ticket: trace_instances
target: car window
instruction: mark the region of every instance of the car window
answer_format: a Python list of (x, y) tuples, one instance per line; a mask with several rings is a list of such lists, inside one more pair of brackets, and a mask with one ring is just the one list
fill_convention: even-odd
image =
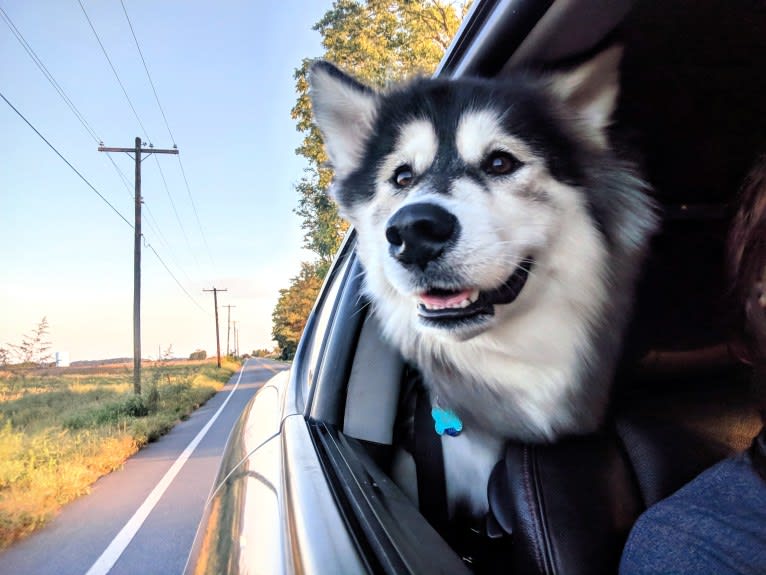
[(287, 400), (293, 406), (290, 411), (302, 412), (309, 401), (310, 395), (322, 362), (322, 352), (326, 344), (328, 327), (335, 312), (340, 291), (345, 281), (351, 261), (353, 252), (353, 242), (347, 240), (341, 250), (326, 279), (315, 306), (310, 315), (297, 349), (293, 364), (292, 376), (296, 381), (288, 387), (295, 396)]
[(330, 280), (329, 284), (325, 286), (324, 293), (321, 303), (315, 311), (316, 317), (310, 348), (308, 354), (307, 379), (310, 386), (315, 383), (317, 374), (321, 365), (322, 351), (327, 340), (326, 334), (337, 305), (340, 289), (344, 282), (350, 258), (346, 257), (343, 262), (339, 264), (341, 268)]

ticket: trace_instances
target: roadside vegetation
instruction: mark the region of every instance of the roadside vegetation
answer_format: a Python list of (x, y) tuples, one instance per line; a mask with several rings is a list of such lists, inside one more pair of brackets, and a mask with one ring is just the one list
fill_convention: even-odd
[(142, 371), (142, 396), (133, 395), (131, 366), (127, 364), (64, 368), (0, 368), (0, 549), (45, 524), (66, 503), (88, 492), (90, 485), (101, 476), (121, 466), (126, 459), (146, 444), (159, 438), (215, 394), (239, 367), (239, 362), (228, 359), (217, 369), (215, 361), (162, 361), (145, 365)]

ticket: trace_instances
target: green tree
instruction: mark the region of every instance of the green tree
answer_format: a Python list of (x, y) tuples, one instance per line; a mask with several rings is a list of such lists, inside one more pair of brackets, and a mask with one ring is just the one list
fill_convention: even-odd
[[(321, 34), (324, 51), (321, 58), (331, 61), (361, 80), (379, 88), (411, 76), (432, 74), (456, 32), (470, 4), (470, 0), (457, 1), (441, 0), (337, 0), (313, 28)], [(273, 336), (282, 350), (283, 359), (292, 357), (324, 277), (348, 227), (327, 194), (332, 176), (319, 132), (313, 122), (309, 95), (308, 72), (313, 59), (307, 57), (294, 72), (297, 100), (291, 112), (298, 131), (303, 134), (303, 140), (296, 152), (308, 160), (308, 166), (296, 187), (299, 197), (296, 213), (301, 217), (305, 247), (318, 256), (315, 262), (302, 264), (301, 274), (292, 279), (289, 287), (280, 291), (280, 299), (273, 313)]]
[(322, 284), (322, 279), (317, 272), (317, 265), (304, 262), (301, 267), (301, 272), (291, 280), (290, 287), (280, 290), (280, 297), (272, 315), (273, 324), (272, 337), (279, 344), (282, 359), (291, 359), (294, 355), (309, 314)]

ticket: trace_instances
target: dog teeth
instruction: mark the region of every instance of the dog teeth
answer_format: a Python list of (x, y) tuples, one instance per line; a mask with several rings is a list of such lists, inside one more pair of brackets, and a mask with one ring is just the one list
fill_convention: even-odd
[(462, 292), (454, 295), (448, 296), (421, 295), (420, 299), (420, 305), (429, 310), (458, 309), (464, 309), (476, 302), (479, 296), (479, 289)]

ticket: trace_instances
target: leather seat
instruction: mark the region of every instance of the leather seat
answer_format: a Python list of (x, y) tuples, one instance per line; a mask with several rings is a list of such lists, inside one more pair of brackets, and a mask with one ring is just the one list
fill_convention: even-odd
[[(747, 400), (747, 386), (738, 383), (726, 386), (726, 392), (705, 407), (698, 401), (682, 402), (677, 396), (663, 415), (647, 413), (642, 403), (637, 410), (626, 406), (600, 434), (570, 438), (551, 445), (529, 445), (511, 442), (507, 444), (504, 458), (494, 470), (488, 488), (490, 507), (494, 519), (510, 537), (507, 554), (517, 573), (564, 574), (616, 573), (625, 541), (634, 522), (647, 507), (673, 493), (701, 472), (727, 456), (746, 447), (758, 431), (761, 422), (754, 405)], [(675, 410), (677, 418), (666, 417)]]

